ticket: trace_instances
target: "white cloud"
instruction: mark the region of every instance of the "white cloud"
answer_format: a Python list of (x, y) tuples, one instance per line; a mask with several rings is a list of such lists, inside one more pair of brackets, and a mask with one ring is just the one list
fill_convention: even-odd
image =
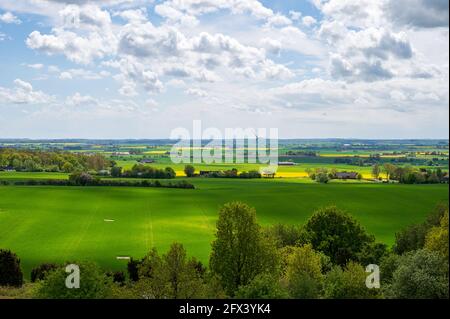
[(24, 81), (20, 79), (15, 79), (13, 88), (8, 88), (0, 87), (0, 99), (3, 103), (22, 104), (36, 104), (47, 103), (51, 102), (54, 98), (48, 95), (41, 91), (37, 91), (33, 89), (32, 85), (28, 82)]
[(208, 95), (209, 94), (205, 91), (201, 89), (197, 88), (190, 88), (185, 91), (186, 94), (198, 97), (207, 97)]
[(387, 0), (385, 7), (385, 11), (389, 17), (395, 24), (421, 28), (448, 27), (449, 25), (449, 0)]
[(310, 27), (316, 24), (317, 22), (317, 21), (314, 17), (310, 16), (306, 16), (302, 18), (302, 22), (305, 26)]
[(26, 64), (27, 67), (38, 70), (42, 69), (44, 66), (44, 65), (40, 63), (35, 63), (37, 64)]
[(105, 71), (95, 72), (90, 70), (84, 69), (67, 69), (69, 70), (62, 71), (59, 76), (59, 78), (64, 80), (77, 79), (94, 80), (98, 80), (109, 76), (110, 74), (109, 72)]
[(8, 24), (21, 24), (21, 20), (16, 16), (10, 12), (5, 12), (4, 14), (0, 14), (0, 22)]
[(82, 95), (78, 92), (77, 92), (71, 96), (66, 97), (66, 105), (73, 106), (95, 106), (99, 104), (98, 100), (88, 95)]

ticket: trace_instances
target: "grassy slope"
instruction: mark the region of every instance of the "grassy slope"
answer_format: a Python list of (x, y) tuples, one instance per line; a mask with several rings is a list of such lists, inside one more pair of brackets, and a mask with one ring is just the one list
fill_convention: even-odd
[[(406, 225), (422, 221), (431, 207), (440, 201), (448, 201), (448, 185), (415, 185), (337, 184), (323, 185), (303, 183), (299, 180), (229, 180), (195, 179), (197, 190), (167, 189), (122, 188), (32, 187), (0, 186), (0, 247), (9, 248), (18, 253), (28, 276), (30, 268), (42, 262), (87, 259), (94, 260), (107, 268), (119, 268), (126, 262), (116, 260), (115, 256), (126, 255), (142, 257), (153, 245), (164, 251), (172, 241), (185, 243), (189, 253), (207, 262), (218, 209), (223, 203), (233, 200), (244, 201), (256, 207), (259, 219), (262, 224), (282, 222), (287, 223), (303, 223), (311, 214), (313, 210), (321, 206), (335, 204), (353, 214), (379, 240), (392, 245), (395, 232)], [(104, 219), (114, 219), (114, 222), (105, 222)]]

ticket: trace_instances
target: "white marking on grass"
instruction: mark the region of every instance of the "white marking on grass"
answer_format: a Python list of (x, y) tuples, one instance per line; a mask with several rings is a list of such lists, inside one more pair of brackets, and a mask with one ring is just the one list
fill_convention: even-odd
[(110, 219), (104, 219), (104, 222), (113, 222), (116, 220)]
[(128, 256), (117, 256), (116, 259), (119, 260), (129, 260), (132, 259)]

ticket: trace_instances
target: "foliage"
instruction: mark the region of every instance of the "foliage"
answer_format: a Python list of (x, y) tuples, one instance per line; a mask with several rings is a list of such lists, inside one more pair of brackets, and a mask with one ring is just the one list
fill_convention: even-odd
[(284, 280), (291, 297), (298, 299), (310, 299), (319, 297), (323, 278), (322, 271), (322, 267), (321, 263), (322, 259), (320, 255), (311, 248), (313, 247), (309, 244), (301, 247), (295, 247), (292, 252), (287, 258), (287, 265)]
[(239, 287), (249, 284), (257, 275), (265, 272), (274, 273), (276, 270), (278, 260), (275, 248), (272, 241), (265, 238), (256, 220), (256, 213), (254, 209), (242, 203), (236, 202), (224, 204), (219, 213), (219, 218), (217, 222), (217, 227), (216, 238), (212, 244), (212, 249), (210, 257), (210, 265), (212, 272), (219, 277), (225, 290), (229, 295), (233, 296)]
[(139, 280), (135, 285), (143, 290), (143, 298), (154, 299), (168, 298), (175, 299), (182, 299), (201, 298), (204, 284), (202, 276), (203, 272), (202, 267), (199, 267), (199, 263), (193, 258), (188, 259), (183, 245), (174, 242), (166, 254), (160, 257), (156, 249), (152, 249), (139, 265)]
[(424, 248), (426, 237), (431, 228), (436, 226), (440, 226), (441, 219), (448, 210), (448, 206), (444, 204), (440, 204), (434, 208), (427, 218), (425, 222), (415, 225), (411, 225), (396, 234), (395, 245), (394, 243), (393, 249), (395, 253), (400, 254), (411, 251), (420, 249)]
[(304, 227), (308, 240), (312, 245), (314, 249), (322, 252), (329, 257), (333, 263), (340, 265), (344, 265), (350, 260), (357, 260), (365, 245), (369, 244), (374, 241), (373, 236), (368, 235), (363, 227), (351, 216), (333, 206), (316, 210)]
[(289, 298), (289, 294), (281, 285), (277, 277), (270, 274), (265, 273), (256, 276), (248, 285), (241, 286), (236, 293), (236, 298), (247, 299), (285, 299)]
[(267, 236), (270, 236), (275, 239), (277, 247), (280, 248), (288, 246), (295, 246), (303, 241), (304, 234), (302, 229), (300, 226), (292, 225), (288, 225), (279, 223), (270, 226), (263, 229)]
[(126, 170), (123, 172), (121, 177), (130, 178), (144, 178), (167, 179), (172, 179), (176, 177), (176, 173), (171, 167), (167, 167), (164, 169), (160, 169), (145, 165), (141, 164), (135, 164), (130, 170)]
[(425, 248), (432, 251), (436, 251), (448, 259), (449, 257), (449, 213), (447, 210), (442, 217), (439, 226), (435, 226), (431, 228), (426, 236), (425, 243)]
[(106, 159), (102, 154), (93, 154), (89, 155), (69, 152), (28, 150), (20, 149), (0, 148), (0, 168), (5, 167), (14, 169), (18, 171), (24, 171), (37, 172), (42, 171), (55, 172), (66, 172), (68, 173), (76, 171), (91, 170), (99, 171), (111, 166), (111, 162)]
[(193, 177), (195, 174), (195, 170), (194, 166), (190, 165), (186, 165), (184, 169), (184, 172), (187, 177)]
[(35, 282), (37, 281), (44, 280), (48, 274), (50, 272), (58, 268), (58, 265), (53, 263), (44, 263), (32, 269), (31, 274), (31, 282)]
[(17, 255), (9, 250), (0, 249), (0, 286), (9, 286), (18, 287), (22, 286), (23, 282), (23, 274), (20, 265), (20, 260)]
[(389, 298), (414, 299), (433, 299), (440, 298), (449, 299), (449, 280), (448, 276), (449, 268), (448, 259), (435, 252), (422, 249), (417, 251), (407, 253), (400, 258), (396, 269), (393, 273), (391, 283), (384, 288), (384, 295)]
[(101, 299), (107, 297), (110, 293), (112, 282), (100, 268), (95, 264), (91, 262), (73, 262), (80, 267), (80, 288), (68, 289), (65, 284), (68, 274), (65, 270), (65, 267), (59, 267), (55, 270), (47, 274), (47, 276), (45, 280), (41, 282), (37, 292), (37, 297), (44, 299)]
[(362, 265), (354, 262), (349, 262), (345, 267), (335, 266), (331, 271), (326, 274), (324, 282), (324, 297), (330, 299), (362, 299), (377, 298), (380, 292), (376, 289), (368, 289), (365, 284), (367, 275)]

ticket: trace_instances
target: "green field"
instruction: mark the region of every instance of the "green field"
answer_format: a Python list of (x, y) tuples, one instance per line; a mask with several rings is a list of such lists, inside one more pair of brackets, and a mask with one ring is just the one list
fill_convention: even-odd
[(164, 252), (174, 240), (185, 244), (189, 253), (207, 262), (210, 249), (210, 243), (213, 238), (218, 208), (226, 202), (234, 200), (245, 201), (256, 208), (259, 221), (264, 225), (281, 222), (302, 224), (319, 206), (334, 204), (352, 214), (379, 240), (389, 244), (393, 243), (395, 232), (407, 225), (422, 221), (434, 205), (443, 201), (448, 202), (448, 185), (399, 185), (351, 183), (340, 183), (327, 185), (308, 183), (306, 179), (244, 180), (211, 179), (195, 179), (196, 190), (147, 188), (0, 186), (0, 247), (12, 249), (20, 256), (27, 278), (31, 268), (43, 262), (93, 259), (106, 269), (117, 269), (125, 266), (126, 261), (117, 261), (116, 256), (127, 256), (142, 257), (153, 245)]

